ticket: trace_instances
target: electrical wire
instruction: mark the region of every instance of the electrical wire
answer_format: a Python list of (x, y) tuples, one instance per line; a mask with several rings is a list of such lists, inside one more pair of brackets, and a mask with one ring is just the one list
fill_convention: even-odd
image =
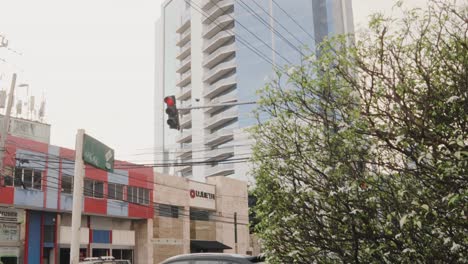
[[(104, 184), (103, 186), (103, 192), (98, 195), (103, 197), (97, 197), (85, 195), (83, 196), (95, 199), (106, 199), (118, 201), (136, 205), (150, 209), (154, 210), (154, 212), (161, 212), (159, 205), (160, 204), (150, 200), (137, 198), (139, 201), (143, 201), (143, 203), (134, 202), (122, 199), (117, 199), (114, 197), (110, 197), (108, 193), (104, 193)], [(60, 179), (55, 177), (45, 176), (47, 177), (41, 177), (41, 182), (46, 183), (51, 183), (59, 185)], [(41, 191), (33, 188), (29, 190), (35, 190), (44, 192), (43, 188), (44, 189), (50, 189), (59, 191), (61, 188), (51, 186), (46, 184), (46, 185), (41, 184)], [(180, 215), (184, 216), (191, 217), (198, 214), (203, 216), (203, 212), (197, 211), (191, 211), (190, 214), (185, 214), (183, 213)], [(213, 214), (210, 210), (210, 216), (214, 217), (225, 218), (232, 218), (224, 214)], [(84, 187), (83, 188), (83, 192), (86, 193), (86, 191), (90, 192), (94, 195), (96, 193), (94, 190)], [(241, 218), (237, 218), (243, 220), (247, 220), (249, 216), (236, 214)], [(110, 206), (115, 206), (112, 208), (121, 209), (121, 207), (117, 205), (113, 204), (107, 204)], [(180, 209), (184, 211), (183, 207), (176, 206)], [(52, 181), (48, 178), (59, 180), (57, 181)], [(11, 186), (16, 188), (19, 186)], [(14, 180), (13, 176), (11, 180)], [(152, 190), (147, 189), (151, 192)], [(215, 221), (219, 220), (213, 219)], [(5, 177), (5, 175), (2, 176)], [(153, 203), (153, 205), (150, 204)]]
[[(146, 184), (150, 184), (154, 186), (158, 186), (157, 185), (179, 190), (186, 191), (190, 191), (190, 189), (183, 188), (179, 188), (171, 185), (168, 185), (160, 183), (154, 181), (154, 179), (150, 181), (137, 178), (133, 178), (133, 180), (135, 180), (140, 183)], [(122, 179), (128, 179), (129, 177), (128, 175), (124, 174), (116, 173), (115, 171), (111, 174), (118, 176), (125, 177)], [(216, 197), (221, 197), (219, 198), (226, 197), (232, 197), (245, 198), (244, 196), (226, 195), (221, 195), (217, 196), (216, 194)], [(52, 168), (48, 167), (46, 168), (55, 171), (59, 173), (59, 174), (64, 172), (62, 171), (61, 173), (60, 169)], [(28, 167), (26, 168), (38, 169), (42, 169), (45, 167)], [(40, 165), (40, 163), (38, 162), (42, 162), (44, 161), (30, 161), (35, 164)], [(96, 169), (98, 168), (93, 168)]]
[[(233, 19), (236, 23), (247, 31), (258, 40), (284, 60), (290, 64), (292, 64), (291, 61), (290, 61), (279, 53), (273, 48), (269, 45), (256, 34), (251, 31), (245, 26), (237, 20), (230, 14), (226, 14), (229, 16)], [(217, 4), (219, 3), (214, 2), (214, 3), (218, 8), (222, 8)], [(189, 1), (193, 2), (192, 0)]]
[(316, 42), (315, 38), (299, 24), (289, 13), (285, 10), (274, 0), (271, 1), (284, 13), (300, 28), (315, 42)]
[[(303, 57), (305, 57), (305, 56), (300, 49), (299, 49), (295, 46), (284, 36), (279, 32), (271, 25), (266, 21), (249, 6), (242, 0), (238, 0), (242, 3), (241, 6), (247, 11), (255, 17), (264, 25), (268, 27), (271, 31), (279, 37), (287, 44), (294, 49)], [(305, 46), (305, 44), (280, 24), (284, 29), (285, 30), (302, 45)], [(269, 15), (267, 11), (262, 8), (256, 1), (253, 1), (256, 5), (266, 13)]]

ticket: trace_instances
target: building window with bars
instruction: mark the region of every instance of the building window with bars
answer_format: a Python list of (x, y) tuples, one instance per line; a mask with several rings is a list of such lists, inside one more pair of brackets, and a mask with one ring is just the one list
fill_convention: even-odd
[(120, 184), (112, 183), (108, 183), (108, 199), (111, 199), (123, 201), (124, 199), (123, 195), (124, 189), (124, 185)]
[(157, 204), (156, 210), (159, 211), (156, 213), (160, 216), (165, 217), (178, 218), (179, 216), (179, 207), (171, 205), (165, 204)]
[(14, 171), (14, 178), (12, 181), (11, 176), (6, 176), (5, 179), (5, 185), (8, 186), (23, 187), (21, 188), (29, 189), (42, 190), (42, 171), (36, 169), (24, 168), (16, 167)]
[(103, 198), (104, 194), (104, 182), (95, 180), (87, 179), (85, 179), (84, 182), (84, 195), (90, 197), (99, 198)]
[(149, 194), (149, 190), (144, 188), (138, 187), (128, 186), (127, 189), (127, 201), (131, 203), (146, 205), (148, 205), (150, 200)]
[(66, 174), (62, 175), (61, 186), (61, 191), (62, 193), (71, 194), (73, 193), (73, 177), (69, 175), (64, 175)]

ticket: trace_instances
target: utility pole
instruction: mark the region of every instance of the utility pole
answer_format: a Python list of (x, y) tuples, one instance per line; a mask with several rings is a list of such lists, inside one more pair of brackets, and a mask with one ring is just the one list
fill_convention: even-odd
[(15, 72), (12, 77), (11, 86), (7, 104), (7, 107), (3, 122), (3, 126), (0, 129), (0, 171), (4, 170), (3, 169), (3, 166), (4, 154), (6, 151), (6, 139), (8, 135), (10, 121), (11, 109), (13, 104), (14, 96), (14, 92), (16, 84), (16, 80), (17, 76)]
[(237, 225), (237, 212), (234, 212), (234, 232), (235, 248), (235, 253), (238, 254), (238, 242)]
[(84, 170), (85, 168), (83, 158), (83, 142), (85, 130), (79, 129), (76, 136), (75, 153), (74, 183), (73, 196), (72, 219), (72, 226), (70, 254), (70, 264), (79, 264), (80, 246), (80, 239), (81, 221), (82, 209), (83, 187)]

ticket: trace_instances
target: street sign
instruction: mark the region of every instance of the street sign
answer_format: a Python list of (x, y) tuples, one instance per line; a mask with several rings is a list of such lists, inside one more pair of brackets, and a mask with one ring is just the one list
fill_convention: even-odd
[(105, 145), (104, 144), (88, 135), (84, 134), (83, 143), (83, 161), (88, 164), (92, 165), (98, 168), (109, 171), (113, 171), (114, 165), (114, 150)]

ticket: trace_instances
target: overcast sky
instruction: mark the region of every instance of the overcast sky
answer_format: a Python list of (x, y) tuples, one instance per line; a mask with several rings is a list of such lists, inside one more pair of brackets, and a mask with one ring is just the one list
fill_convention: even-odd
[[(18, 73), (18, 83), (28, 83), (30, 87), (30, 94), (35, 95), (37, 102), (44, 95), (47, 102), (45, 121), (51, 125), (51, 143), (63, 147), (74, 148), (76, 130), (83, 127), (87, 132), (115, 149), (117, 158), (138, 162), (151, 162), (151, 156), (143, 154), (161, 150), (153, 150), (154, 129), (153, 125), (154, 51), (154, 24), (159, 17), (161, 0), (4, 0), (0, 0), (0, 33), (9, 38), (9, 47), (22, 55), (0, 47), (0, 58), (8, 62), (0, 61), (0, 72), (7, 73), (0, 81), (0, 90), (9, 88), (9, 77), (13, 71)], [(375, 11), (391, 12), (394, 0), (353, 0), (355, 27), (365, 27), (368, 16)], [(427, 0), (407, 0), (408, 6), (423, 5)], [(26, 94), (23, 88), (18, 88), (18, 94)]]

